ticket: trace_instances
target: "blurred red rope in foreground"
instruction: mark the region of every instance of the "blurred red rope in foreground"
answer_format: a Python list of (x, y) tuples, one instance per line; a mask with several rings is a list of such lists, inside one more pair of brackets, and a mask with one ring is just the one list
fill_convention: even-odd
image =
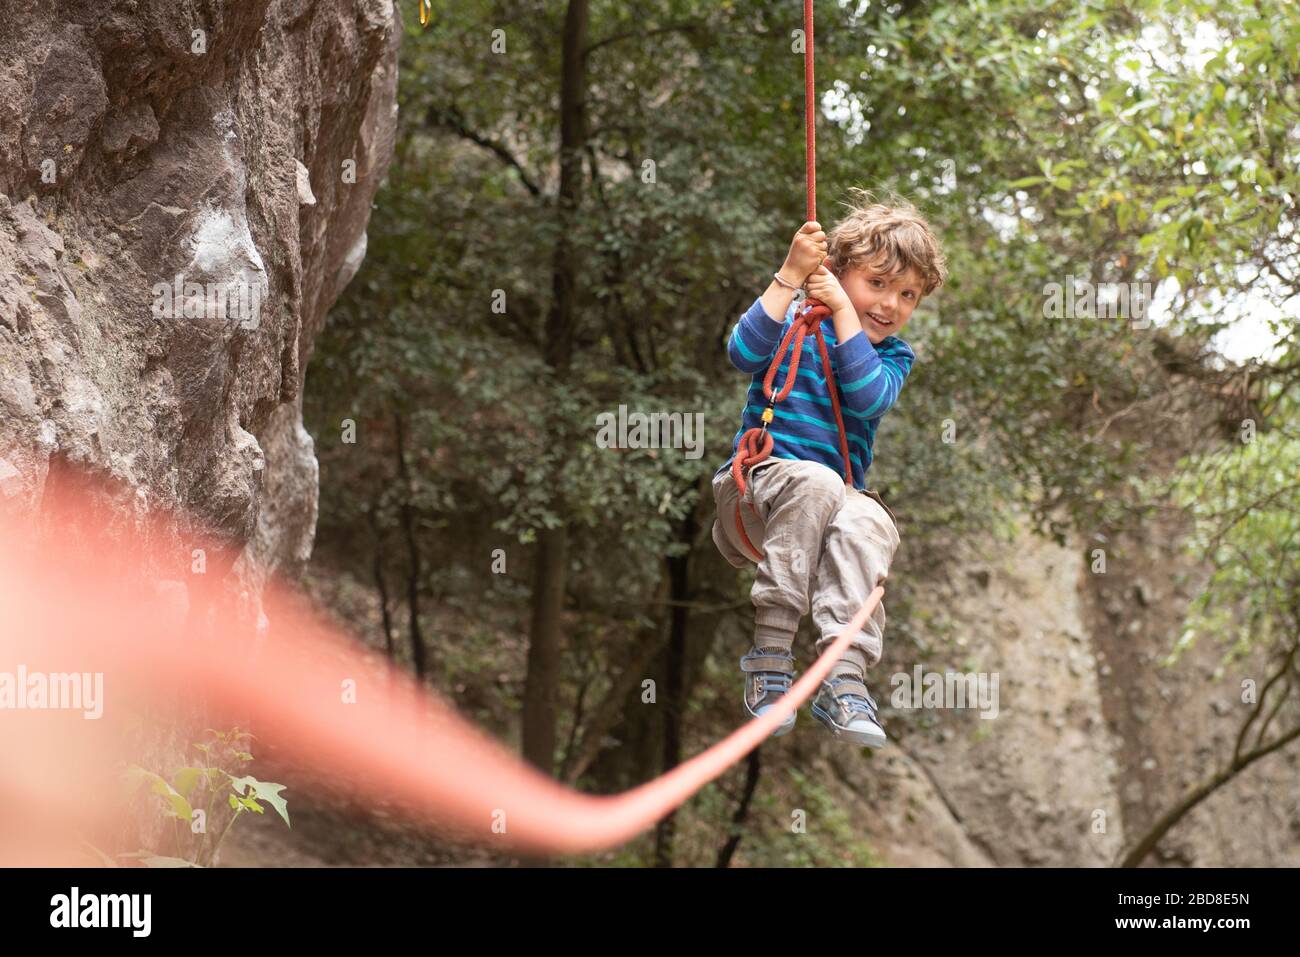
[[(247, 621), (205, 604), (204, 574), (155, 571), (176, 566), (175, 554), (193, 554), (156, 521), (98, 520), (84, 502), (46, 497), (38, 523), (28, 514), (0, 518), (0, 672), (103, 674), (101, 717), (87, 718), (83, 710), (0, 706), (0, 864), (86, 864), (77, 849), (83, 837), (120, 832), (124, 805), (113, 802), (121, 772), (140, 741), (140, 714), (165, 724), (193, 721), (198, 710), (209, 723), (251, 724), (261, 746), (271, 744), (312, 776), (355, 796), (394, 802), (414, 820), (459, 840), (530, 852), (580, 853), (616, 846), (642, 832), (752, 750), (814, 691), (883, 598), (879, 585), (837, 639), (772, 710), (665, 775), (617, 796), (589, 796), (570, 790), (538, 772), (377, 654), (325, 622), (295, 593), (272, 580), (262, 596), (270, 628), (259, 636)], [(304, 781), (285, 780), (291, 809)], [(208, 553), (210, 569), (220, 549)]]

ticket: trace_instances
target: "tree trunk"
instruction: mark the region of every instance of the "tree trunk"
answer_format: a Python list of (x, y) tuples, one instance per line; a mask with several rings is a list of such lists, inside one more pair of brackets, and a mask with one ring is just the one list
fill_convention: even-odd
[(548, 774), (553, 772), (556, 736), (557, 693), (559, 678), (561, 619), (565, 589), (568, 545), (566, 531), (562, 528), (541, 531), (534, 577), (533, 608), (522, 719), (522, 753), (527, 761)]
[(586, 148), (587, 130), (585, 106), (586, 68), (585, 50), (588, 30), (588, 0), (570, 0), (564, 25), (560, 109), (560, 178), (557, 208), (560, 229), (553, 257), (552, 285), (553, 297), (546, 323), (544, 357), (548, 365), (559, 373), (567, 371), (571, 356), (574, 333), (574, 305), (576, 296), (577, 262), (571, 238), (571, 222), (582, 201), (583, 152)]
[(393, 632), (390, 609), (390, 597), (383, 565), (383, 537), (376, 511), (376, 507), (372, 506), (367, 512), (375, 539), (375, 548), (372, 565), (372, 572), (381, 603), (382, 624), (386, 657), (391, 661), (394, 659)]
[[(585, 57), (588, 29), (588, 0), (570, 0), (564, 25), (560, 109), (560, 178), (558, 202), (559, 229), (552, 270), (553, 299), (547, 317), (543, 354), (556, 382), (563, 383), (568, 372), (574, 338), (574, 311), (578, 265), (569, 224), (581, 201), (583, 153), (587, 137), (585, 110), (586, 76)], [(568, 572), (568, 529), (562, 523), (558, 528), (541, 530), (534, 579), (533, 606), (521, 732), (524, 759), (548, 774), (553, 773), (555, 755), (557, 683), (561, 648), (561, 616)], [(556, 496), (556, 506), (562, 516), (565, 508), (562, 494)]]
[(408, 597), (410, 637), (414, 669), (418, 678), (422, 681), (427, 670), (425, 648), (420, 624), (419, 601), (419, 588), (422, 577), (422, 559), (415, 530), (414, 508), (412, 503), (413, 487), (406, 464), (404, 426), (401, 415), (397, 413), (395, 420), (398, 466), (403, 488), (403, 501), (399, 511), (408, 553)]
[(758, 784), (761, 770), (761, 746), (751, 751), (746, 762), (746, 776), (741, 797), (732, 820), (731, 832), (719, 852), (715, 866), (719, 868), (728, 868), (742, 838), (744, 825)]
[[(661, 773), (666, 774), (680, 763), (683, 715), (685, 707), (685, 671), (687, 652), (687, 631), (691, 593), (689, 574), (690, 551), (667, 559), (671, 600), (677, 603), (671, 607), (671, 622), (668, 646), (663, 716), (664, 720), (663, 754)], [(672, 867), (672, 847), (676, 810), (661, 819), (657, 827), (655, 854), (657, 867)], [(693, 545), (697, 529), (696, 510), (692, 508), (683, 521), (679, 540)]]

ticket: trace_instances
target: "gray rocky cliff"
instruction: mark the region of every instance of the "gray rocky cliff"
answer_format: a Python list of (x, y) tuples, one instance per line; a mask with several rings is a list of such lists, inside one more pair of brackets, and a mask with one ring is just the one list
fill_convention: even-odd
[(391, 0), (142, 0), (104, 4), (86, 0), (34, 3), (0, 0), (0, 506), (38, 506), (65, 465), (112, 498), (113, 511), (173, 512), (227, 546), (227, 564), (207, 571), (257, 608), (257, 593), (272, 570), (299, 567), (310, 555), (316, 518), (317, 467), (312, 440), (302, 427), (300, 399), (307, 361), (330, 306), (358, 269), (373, 197), (393, 152), (400, 15)]

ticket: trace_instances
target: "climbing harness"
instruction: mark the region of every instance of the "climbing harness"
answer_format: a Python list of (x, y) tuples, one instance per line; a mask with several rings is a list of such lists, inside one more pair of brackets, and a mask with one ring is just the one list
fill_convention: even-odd
[[(753, 505), (746, 500), (747, 490), (745, 474), (770, 456), (775, 442), (767, 427), (774, 421), (776, 403), (785, 399), (795, 383), (804, 339), (810, 332), (815, 335), (825, 379), (829, 383), (833, 410), (838, 429), (846, 485), (853, 486), (847, 435), (829, 355), (821, 327), (822, 321), (832, 313), (828, 306), (814, 299), (806, 298), (797, 312), (785, 337), (778, 347), (764, 380), (764, 392), (770, 404), (762, 413), (762, 426), (747, 430), (739, 441), (731, 469), (738, 491), (735, 522), (740, 538), (752, 554), (747, 557), (756, 562), (763, 558), (746, 533), (742, 519), (742, 503), (754, 511)], [(806, 212), (806, 221), (816, 221), (815, 158), (815, 102), (813, 12), (814, 0), (804, 0), (805, 66)], [(778, 392), (772, 392), (775, 377), (790, 348), (793, 339), (793, 351), (784, 384)]]

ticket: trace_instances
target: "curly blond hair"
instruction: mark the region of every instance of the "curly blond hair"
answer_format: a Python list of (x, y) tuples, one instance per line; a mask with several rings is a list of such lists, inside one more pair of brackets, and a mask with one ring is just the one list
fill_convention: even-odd
[(915, 207), (904, 199), (892, 195), (879, 202), (871, 191), (854, 187), (849, 189), (855, 201), (844, 204), (850, 212), (827, 233), (828, 248), (827, 265), (838, 275), (846, 268), (870, 267), (888, 275), (897, 275), (913, 267), (923, 279), (923, 295), (928, 295), (941, 286), (947, 277), (947, 264), (940, 243), (929, 224)]

